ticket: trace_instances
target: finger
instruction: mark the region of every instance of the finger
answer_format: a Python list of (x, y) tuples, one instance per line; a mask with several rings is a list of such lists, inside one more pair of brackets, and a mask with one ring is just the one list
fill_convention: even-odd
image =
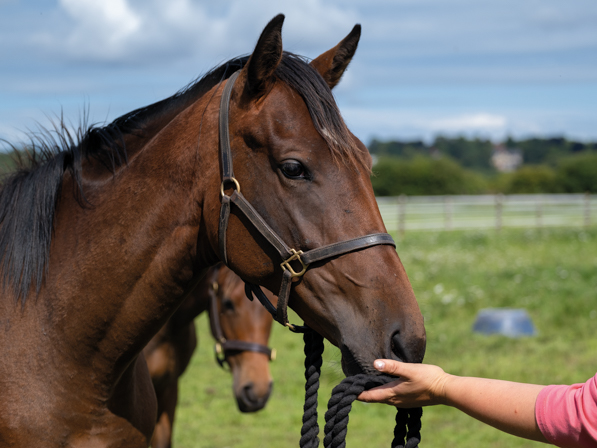
[(367, 402), (384, 402), (391, 398), (395, 396), (395, 392), (391, 388), (397, 384), (396, 382), (392, 382), (363, 392), (357, 397), (357, 400)]
[(362, 401), (366, 403), (382, 403), (395, 396), (390, 390), (385, 389), (375, 390), (371, 389), (364, 392), (361, 392), (357, 398), (357, 400)]
[(364, 402), (371, 402), (373, 398), (371, 393), (369, 391), (365, 391), (363, 392), (357, 396), (357, 400)]

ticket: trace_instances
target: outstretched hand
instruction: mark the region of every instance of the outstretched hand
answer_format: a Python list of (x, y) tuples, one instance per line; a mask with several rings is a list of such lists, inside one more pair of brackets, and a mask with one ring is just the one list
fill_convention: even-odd
[(443, 404), (445, 399), (445, 383), (449, 376), (439, 367), (433, 365), (405, 363), (392, 360), (382, 359), (374, 361), (374, 367), (381, 372), (401, 377), (395, 381), (363, 392), (356, 398), (361, 401), (384, 403), (402, 408), (408, 408), (439, 404)]
[(536, 421), (535, 412), (535, 404), (539, 393), (545, 386), (482, 378), (456, 376), (445, 373), (440, 367), (426, 364), (404, 363), (391, 360), (379, 359), (374, 362), (375, 368), (381, 372), (400, 377), (395, 381), (363, 392), (356, 398), (361, 401), (385, 403), (401, 408), (410, 408), (430, 405), (443, 404), (455, 407), (475, 418), (507, 433), (537, 441), (548, 442), (541, 432)]

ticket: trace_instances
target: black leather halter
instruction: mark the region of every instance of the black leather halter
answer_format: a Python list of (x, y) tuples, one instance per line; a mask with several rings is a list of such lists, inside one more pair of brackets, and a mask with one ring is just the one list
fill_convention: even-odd
[(220, 367), (224, 368), (227, 362), (226, 357), (227, 353), (248, 351), (261, 353), (267, 356), (270, 361), (276, 360), (276, 351), (264, 345), (258, 343), (240, 340), (230, 340), (226, 338), (222, 329), (218, 304), (219, 283), (215, 280), (219, 269), (217, 269), (209, 290), (209, 315), (212, 334), (216, 341), (214, 347), (215, 357)]
[[(219, 248), (222, 261), (227, 265), (226, 234), (231, 204), (234, 203), (260, 234), (264, 236), (277, 251), (281, 257), (283, 274), (278, 300), (277, 308), (269, 301), (258, 285), (246, 283), (245, 288), (248, 298), (253, 300), (253, 293), (279, 323), (288, 327), (293, 331), (303, 331), (303, 327), (298, 327), (288, 322), (287, 313), (288, 302), (293, 278), (304, 275), (310, 264), (315, 262), (378, 245), (396, 245), (392, 237), (386, 233), (377, 233), (323, 246), (309, 250), (305, 252), (288, 247), (284, 242), (269, 226), (263, 218), (245, 198), (240, 191), (240, 185), (233, 172), (229, 132), (229, 108), (231, 92), (240, 71), (236, 71), (228, 80), (224, 88), (221, 99), (219, 119), (220, 157), (222, 172), (221, 197), (221, 206), (219, 226)], [(297, 273), (293, 268), (290, 262), (300, 263), (302, 269)], [(233, 192), (229, 197), (225, 193), (225, 188), (234, 188)]]

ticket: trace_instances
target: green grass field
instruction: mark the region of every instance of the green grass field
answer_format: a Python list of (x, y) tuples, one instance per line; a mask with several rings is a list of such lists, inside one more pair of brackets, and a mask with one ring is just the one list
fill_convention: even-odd
[[(597, 228), (586, 229), (512, 230), (474, 232), (408, 233), (398, 242), (398, 251), (409, 275), (425, 319), (428, 338), (426, 362), (440, 365), (450, 373), (543, 384), (583, 382), (595, 373), (597, 364)], [(237, 411), (232, 395), (230, 375), (215, 364), (205, 315), (197, 320), (201, 344), (181, 382), (180, 400), (175, 428), (175, 448), (275, 447), (298, 446), (304, 395), (302, 337), (275, 325), (270, 344), (278, 349), (278, 359), (271, 364), (274, 381), (274, 390), (266, 409), (256, 414), (242, 414)], [(488, 427), (451, 408), (435, 407), (424, 409), (421, 447), (538, 447), (546, 445), (514, 438)], [(351, 412), (347, 443), (348, 448), (390, 447), (395, 410), (385, 405), (357, 403)], [(526, 308), (539, 332), (535, 337), (516, 339), (472, 333), (471, 328), (478, 310), (490, 307)], [(340, 356), (338, 350), (328, 345), (325, 352), (320, 393), (320, 427), (331, 390), (343, 377), (339, 364)]]

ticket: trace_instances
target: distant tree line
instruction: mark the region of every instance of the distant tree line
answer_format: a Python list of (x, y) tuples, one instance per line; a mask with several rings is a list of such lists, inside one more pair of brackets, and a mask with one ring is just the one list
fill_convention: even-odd
[(535, 138), (517, 141), (509, 137), (501, 146), (518, 150), (522, 155), (523, 163), (515, 172), (500, 173), (492, 166), (491, 159), (496, 145), (488, 140), (476, 139), (437, 137), (431, 145), (420, 141), (384, 141), (374, 140), (368, 145), (375, 162), (372, 179), (375, 194), (381, 196), (410, 195), (465, 194), (496, 193), (512, 194), (519, 193), (571, 193), (586, 192), (597, 193), (597, 144), (572, 141), (562, 138)]
[[(590, 143), (571, 141), (564, 138), (534, 138), (522, 140), (507, 139), (501, 146), (521, 151), (523, 163), (516, 171), (509, 173), (498, 173), (491, 163), (491, 158), (496, 145), (489, 140), (482, 139), (450, 138), (439, 136), (430, 145), (420, 141), (386, 141), (372, 140), (368, 147), (375, 160), (371, 179), (375, 193), (379, 196), (465, 194), (502, 193), (506, 194), (527, 193), (579, 193), (586, 192), (597, 193), (597, 142)], [(14, 154), (0, 152), (0, 177), (14, 169)]]

